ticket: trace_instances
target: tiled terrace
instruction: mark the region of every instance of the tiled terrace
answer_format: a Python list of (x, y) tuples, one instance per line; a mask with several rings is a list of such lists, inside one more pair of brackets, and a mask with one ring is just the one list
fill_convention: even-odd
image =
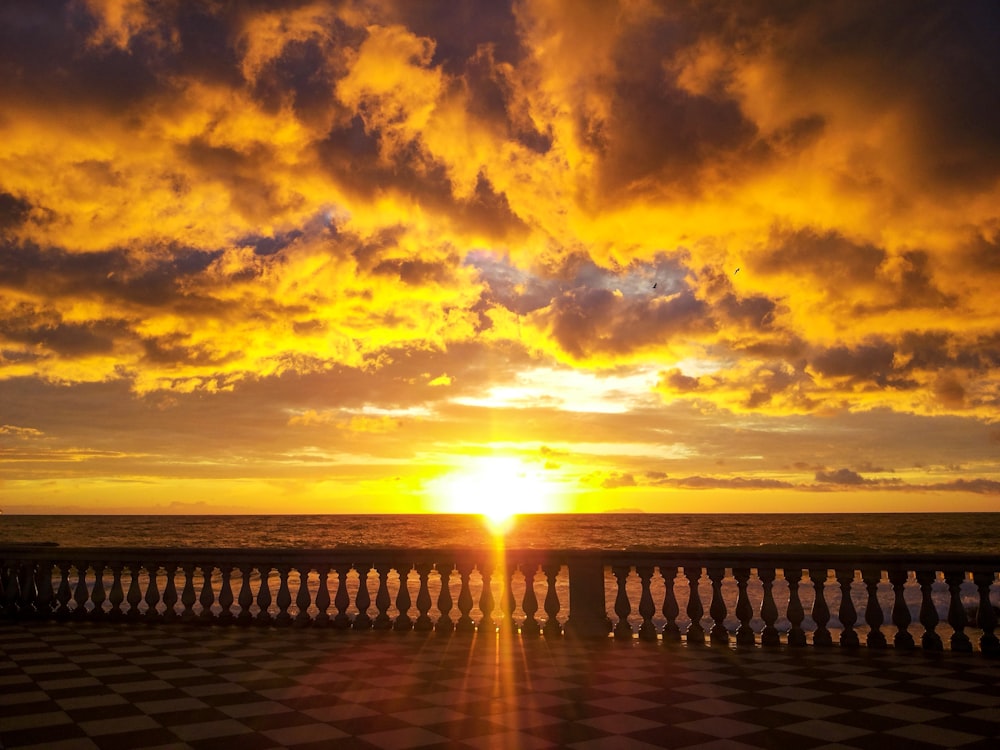
[(0, 739), (4, 748), (273, 748), (534, 748), (553, 747), (633, 749), (659, 747), (729, 750), (740, 748), (995, 748), (1000, 731), (1000, 663), (977, 654), (809, 647), (735, 650), (718, 645), (690, 646), (608, 639), (604, 641), (382, 632), (357, 633), (315, 629), (233, 628), (77, 622), (0, 622)]

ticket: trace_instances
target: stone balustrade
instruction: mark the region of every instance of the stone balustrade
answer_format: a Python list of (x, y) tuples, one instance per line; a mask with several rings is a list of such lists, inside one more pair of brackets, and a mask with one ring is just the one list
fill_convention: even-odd
[(779, 644), (879, 648), (942, 650), (1000, 655), (991, 587), (996, 589), (1000, 560), (958, 555), (905, 556), (872, 554), (856, 555), (730, 554), (714, 551), (634, 551), (330, 549), (320, 550), (142, 548), (87, 549), (0, 546), (0, 617), (189, 623), (242, 626), (303, 626), (358, 630), (431, 631), (442, 633), (497, 632), (549, 637), (568, 635), (676, 643), (771, 647)]

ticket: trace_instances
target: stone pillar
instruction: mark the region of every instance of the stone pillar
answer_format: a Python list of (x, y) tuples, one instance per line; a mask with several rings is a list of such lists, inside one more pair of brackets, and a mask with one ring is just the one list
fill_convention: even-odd
[(984, 656), (991, 658), (1000, 657), (1000, 641), (994, 633), (997, 625), (997, 618), (990, 601), (989, 592), (994, 580), (994, 574), (989, 570), (978, 570), (973, 572), (973, 580), (979, 592), (979, 603), (977, 611), (977, 625), (983, 632), (980, 641), (980, 647)]
[(574, 557), (569, 563), (569, 616), (565, 628), (566, 635), (581, 638), (607, 638), (612, 625), (607, 615), (605, 599), (605, 567), (602, 559), (598, 555)]

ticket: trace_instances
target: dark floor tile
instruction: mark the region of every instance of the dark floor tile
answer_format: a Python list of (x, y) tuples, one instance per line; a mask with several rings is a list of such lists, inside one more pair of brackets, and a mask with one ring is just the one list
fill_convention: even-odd
[(152, 747), (168, 744), (179, 744), (178, 737), (166, 729), (150, 729), (138, 731), (111, 734), (90, 738), (102, 750), (133, 750), (137, 748)]
[[(252, 733), (223, 739), (215, 738), (200, 740), (189, 740), (185, 743), (194, 750), (220, 750), (227, 747), (231, 747), (240, 750), (271, 750), (284, 747), (265, 735)], [(328, 750), (334, 746), (327, 742), (325, 746)], [(295, 749), (299, 750), (304, 746), (296, 744)], [(339, 749), (339, 744), (335, 747)]]
[(376, 715), (340, 720), (330, 721), (326, 723), (350, 735), (362, 735), (375, 732), (406, 728), (411, 725), (388, 716), (377, 714)]
[[(819, 739), (777, 729), (770, 729), (763, 731), (739, 736), (732, 739), (738, 742), (770, 750), (807, 750), (831, 743), (829, 739)], [(880, 750), (889, 750), (893, 746), (885, 744), (884, 739)]]
[(606, 732), (600, 729), (576, 722), (564, 722), (533, 727), (526, 731), (531, 735), (556, 744), (562, 747), (571, 743), (605, 738), (611, 736)]
[(73, 721), (78, 723), (92, 721), (110, 721), (126, 717), (143, 715), (144, 714), (131, 703), (124, 703), (105, 706), (97, 706), (89, 708), (71, 709), (66, 709), (65, 712)]
[(75, 724), (61, 724), (14, 731), (3, 730), (0, 735), (4, 748), (14, 748), (19, 746), (49, 744), (64, 740), (85, 737), (85, 733)]
[[(860, 750), (942, 750), (941, 745), (919, 742), (912, 739), (878, 733), (876, 734), (866, 735), (846, 740), (841, 743)], [(965, 745), (962, 750), (967, 750), (969, 746)], [(990, 750), (996, 750), (994, 745)]]
[(279, 713), (256, 716), (241, 717), (240, 722), (257, 732), (261, 732), (269, 730), (316, 723), (315, 719), (295, 711), (288, 711)]
[[(219, 710), (215, 705), (209, 704), (210, 707), (156, 714), (156, 718), (166, 726), (214, 721), (220, 721), (230, 719), (230, 715)], [(199, 697), (195, 700), (207, 702), (204, 698)]]
[[(385, 750), (358, 737), (345, 737), (334, 740), (327, 740), (297, 744), (294, 746), (294, 750)], [(209, 746), (202, 748), (196, 748), (196, 750), (218, 750)], [(425, 750), (426, 746), (421, 746), (420, 750)], [(247, 750), (256, 750), (256, 748), (247, 748)], [(241, 745), (240, 750), (245, 750)]]

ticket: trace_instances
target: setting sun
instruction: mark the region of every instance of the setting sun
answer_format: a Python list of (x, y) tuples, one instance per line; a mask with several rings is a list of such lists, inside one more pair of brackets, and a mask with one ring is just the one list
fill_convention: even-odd
[(556, 486), (541, 470), (513, 457), (482, 457), (470, 459), (463, 466), (431, 482), (431, 491), (441, 511), (456, 513), (478, 513), (484, 516), (493, 529), (501, 529), (508, 525), (512, 517), (519, 514), (555, 512), (559, 511)]

